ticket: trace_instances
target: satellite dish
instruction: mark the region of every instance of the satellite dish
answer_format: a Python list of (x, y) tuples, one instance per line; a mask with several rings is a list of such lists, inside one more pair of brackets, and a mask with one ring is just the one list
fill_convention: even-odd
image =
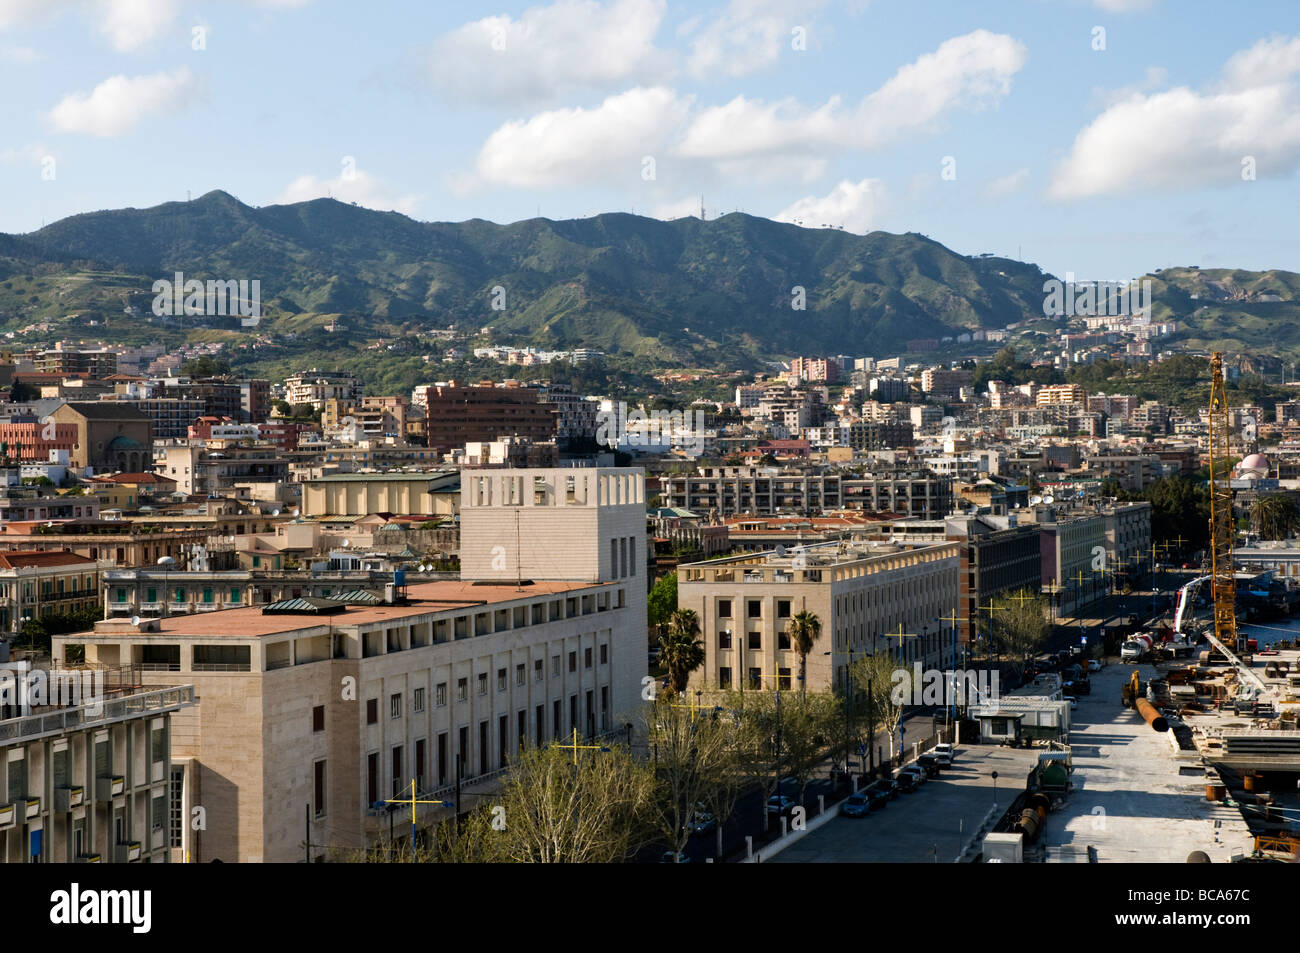
[(778, 557), (783, 557), (787, 554), (784, 545), (778, 544), (775, 548), (775, 555)]
[(1055, 497), (1051, 495), (1047, 495), (1049, 496), (1044, 497), (1043, 502), (1049, 505), (1055, 503)]
[(174, 565), (175, 559), (170, 556), (163, 556), (158, 558), (157, 565), (167, 567)]
[(341, 545), (345, 548), (350, 547), (351, 543), (350, 539), (344, 539)]
[(134, 626), (138, 625), (141, 621), (139, 615), (133, 615), (130, 620), (130, 623)]
[(1042, 496), (1038, 495), (1033, 495), (1029, 500), (1030, 505), (1039, 505), (1044, 501)]

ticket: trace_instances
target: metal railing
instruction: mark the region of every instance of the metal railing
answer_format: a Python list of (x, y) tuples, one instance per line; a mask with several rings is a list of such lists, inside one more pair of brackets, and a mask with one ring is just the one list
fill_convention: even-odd
[(97, 705), (85, 705), (53, 712), (22, 717), (0, 722), (0, 742), (62, 734), (72, 730), (120, 721), (148, 713), (160, 713), (193, 706), (196, 702), (193, 684), (136, 693), (105, 701)]

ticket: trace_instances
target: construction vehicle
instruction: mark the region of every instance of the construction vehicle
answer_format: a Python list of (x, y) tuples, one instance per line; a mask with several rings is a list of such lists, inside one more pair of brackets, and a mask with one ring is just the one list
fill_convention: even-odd
[(1121, 648), (1120, 655), (1122, 661), (1137, 663), (1142, 661), (1150, 654), (1154, 642), (1152, 637), (1146, 633), (1135, 633), (1127, 638)]
[(1138, 670), (1134, 669), (1129, 682), (1122, 687), (1122, 691), (1121, 698), (1123, 707), (1128, 708), (1134, 707), (1137, 699), (1140, 696), (1141, 690)]

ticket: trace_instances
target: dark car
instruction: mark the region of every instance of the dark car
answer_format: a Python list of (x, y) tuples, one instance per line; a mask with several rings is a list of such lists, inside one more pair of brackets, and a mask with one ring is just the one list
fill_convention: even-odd
[(897, 786), (899, 790), (905, 793), (911, 793), (919, 789), (916, 779), (909, 773), (901, 772), (895, 777), (894, 782)]
[(871, 809), (878, 809), (887, 806), (888, 802), (898, 797), (898, 791), (894, 782), (886, 780), (879, 780), (866, 787), (862, 792), (869, 798)]
[(926, 774), (929, 778), (934, 778), (940, 775), (942, 764), (938, 756), (931, 753), (924, 753), (917, 758), (916, 764), (925, 770)]
[(840, 812), (846, 816), (858, 818), (866, 816), (872, 805), (869, 797), (864, 793), (858, 793), (849, 796), (842, 804)]

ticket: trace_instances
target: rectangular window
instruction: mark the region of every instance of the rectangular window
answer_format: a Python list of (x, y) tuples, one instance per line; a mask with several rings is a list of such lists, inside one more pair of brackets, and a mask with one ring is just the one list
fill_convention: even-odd
[(436, 687), (436, 703), (437, 707), (445, 707), (447, 703), (447, 683), (438, 683)]
[(478, 695), (483, 696), (488, 695), (488, 678), (487, 673), (480, 673), (478, 676)]
[(730, 619), (732, 616), (732, 601), (729, 599), (722, 599), (718, 601), (718, 607), (717, 616), (721, 619)]
[(719, 649), (730, 649), (732, 646), (732, 634), (730, 630), (724, 629), (718, 632), (718, 645)]
[(325, 706), (313, 706), (312, 718), (313, 722), (313, 732), (320, 732), (325, 730)]
[(778, 649), (787, 650), (791, 649), (791, 642), (789, 633), (786, 631), (778, 632)]
[(747, 600), (747, 617), (753, 619), (762, 617), (762, 604), (760, 600)]
[[(174, 768), (171, 773), (170, 786), (169, 827), (169, 847), (178, 848), (182, 847), (183, 827), (183, 808), (184, 768)], [(116, 819), (119, 827), (116, 839), (118, 843), (125, 841), (125, 819), (119, 815)]]
[(166, 744), (166, 734), (164, 728), (157, 728), (152, 731), (151, 736), (151, 747), (152, 761), (156, 763), (164, 761), (167, 755)]
[(504, 692), (507, 687), (507, 668), (500, 668), (497, 672), (497, 688), (499, 692)]
[(732, 675), (730, 667), (720, 667), (718, 677), (718, 684), (719, 688), (727, 689), (731, 687), (731, 681)]
[(390, 696), (390, 719), (397, 719), (402, 717), (402, 695), (399, 693)]
[(368, 755), (367, 764), (367, 804), (373, 807), (379, 804), (379, 753), (375, 752)]
[(777, 601), (777, 617), (783, 619), (790, 618), (791, 612), (791, 601), (783, 599)]
[(152, 798), (151, 825), (151, 831), (156, 832), (164, 830), (168, 818), (167, 809), (167, 798), (165, 793)]
[(600, 664), (604, 665), (608, 664), (608, 644), (603, 642), (600, 646)]
[(448, 757), (447, 732), (439, 733), (438, 740), (438, 785), (446, 784), (447, 779)]
[(457, 696), (459, 701), (463, 701), (467, 700), (468, 694), (468, 678), (459, 678), (457, 684)]
[(749, 649), (754, 650), (761, 649), (761, 632), (749, 632), (747, 635), (747, 645)]
[(425, 739), (420, 739), (416, 741), (415, 754), (416, 761), (415, 768), (415, 778), (417, 789), (422, 791), (425, 787), (426, 767), (426, 743)]
[(392, 747), (392, 797), (398, 797), (405, 788), (402, 765), (402, 745)]
[(584, 651), (584, 669), (591, 669), (593, 664), (593, 649), (590, 647), (586, 647)]
[(420, 713), (424, 712), (425, 708), (425, 687), (418, 687), (413, 690), (413, 698), (412, 700), (413, 712)]
[(537, 682), (543, 681), (544, 677), (544, 662), (541, 658), (534, 661), (534, 680)]
[(209, 587), (203, 588), (203, 602), (210, 605), (213, 601), (213, 589)]
[(751, 667), (749, 671), (750, 688), (756, 690), (761, 690), (762, 685), (761, 668)]
[(314, 774), (313, 797), (313, 811), (315, 818), (319, 819), (325, 815), (326, 811), (326, 761), (320, 760), (313, 763)]
[(157, 589), (152, 587), (147, 589), (146, 602), (153, 603), (157, 602)]
[(559, 677), (560, 673), (560, 656), (556, 655), (552, 657), (552, 677)]
[(516, 671), (515, 684), (518, 686), (523, 686), (526, 682), (526, 666), (522, 663), (516, 664)]
[(778, 668), (778, 683), (780, 690), (785, 691), (790, 690), (791, 686), (791, 669), (786, 667)]
[(378, 720), (378, 699), (368, 699), (366, 704), (367, 706), (367, 725), (377, 724)]
[(568, 653), (568, 671), (571, 673), (576, 672), (577, 668), (577, 654), (575, 650)]
[(232, 603), (237, 604), (241, 602), (241, 591), (237, 588), (231, 588), (229, 600)]
[(615, 539), (610, 539), (610, 546), (611, 577), (615, 578), (620, 578), (618, 571), (618, 541)]

